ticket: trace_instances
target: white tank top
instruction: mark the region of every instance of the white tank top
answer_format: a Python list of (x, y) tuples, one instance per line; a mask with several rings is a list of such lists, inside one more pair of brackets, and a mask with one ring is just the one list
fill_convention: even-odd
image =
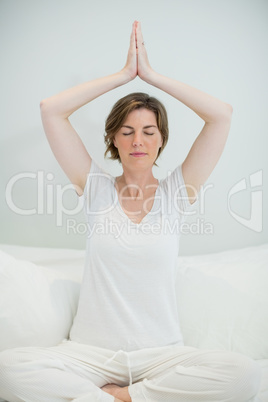
[(83, 195), (84, 207), (87, 219), (88, 231), (86, 260), (77, 313), (70, 334), (70, 339), (77, 342), (114, 350), (130, 351), (144, 348), (165, 346), (174, 344), (183, 345), (183, 337), (180, 329), (175, 288), (179, 245), (180, 226), (185, 218), (185, 214), (194, 204), (189, 203), (180, 165), (165, 179), (160, 181), (155, 196), (152, 208), (139, 224), (133, 223), (124, 212), (118, 200), (114, 177), (104, 172), (93, 160)]

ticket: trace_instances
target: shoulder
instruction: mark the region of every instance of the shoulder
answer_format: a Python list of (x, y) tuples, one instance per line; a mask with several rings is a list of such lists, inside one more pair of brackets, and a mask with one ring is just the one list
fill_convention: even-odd
[(164, 193), (167, 198), (172, 199), (177, 203), (181, 204), (183, 210), (187, 210), (197, 202), (197, 197), (194, 202), (190, 202), (186, 184), (185, 183), (182, 168), (182, 164), (180, 164), (174, 169), (168, 171), (166, 177), (162, 180), (160, 182), (161, 191)]
[(181, 164), (176, 167), (176, 168), (172, 170), (168, 170), (167, 173), (166, 177), (164, 179), (160, 180), (161, 188), (162, 186), (164, 190), (169, 188), (172, 187), (173, 189), (178, 188), (181, 186), (185, 185), (182, 173), (182, 166)]
[(100, 191), (103, 192), (108, 191), (109, 188), (113, 188), (114, 187), (115, 177), (113, 176), (102, 168), (99, 164), (92, 159), (91, 164), (90, 170), (88, 173), (86, 183), (83, 194), (84, 199), (85, 198), (92, 198), (93, 195), (99, 193)]

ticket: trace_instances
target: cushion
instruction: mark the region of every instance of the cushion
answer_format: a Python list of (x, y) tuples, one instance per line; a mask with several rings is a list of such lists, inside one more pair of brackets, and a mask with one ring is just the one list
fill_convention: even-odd
[[(9, 348), (24, 346), (52, 346), (57, 344), (64, 339), (68, 337), (69, 332), (77, 306), (81, 277), (81, 270), (75, 275), (69, 271), (39, 266), (29, 261), (17, 259), (6, 253), (0, 250), (0, 351)], [(74, 271), (75, 265), (72, 270)]]
[(255, 359), (263, 359), (268, 358), (268, 255), (268, 245), (246, 248), (239, 250), (231, 250), (215, 254), (179, 257), (177, 288), (178, 308), (185, 345), (206, 349), (218, 349), (235, 351), (249, 356)]
[[(231, 350), (243, 353), (255, 359), (268, 359), (268, 244), (265, 245), (211, 254), (179, 257), (177, 289), (178, 308), (185, 345), (201, 348)], [(18, 246), (1, 245), (0, 260), (0, 350), (20, 346), (50, 346), (55, 345), (68, 336), (77, 307), (84, 262), (84, 250), (33, 248)]]

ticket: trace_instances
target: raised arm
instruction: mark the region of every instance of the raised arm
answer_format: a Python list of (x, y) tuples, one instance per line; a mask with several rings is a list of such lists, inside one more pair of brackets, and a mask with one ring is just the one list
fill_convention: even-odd
[(136, 41), (135, 36), (136, 22), (133, 23), (129, 49), (126, 64), (122, 70), (114, 74), (78, 85), (49, 98), (42, 100), (40, 104), (42, 120), (45, 132), (52, 150), (58, 162), (70, 180), (74, 184), (76, 191), (80, 196), (83, 192), (87, 175), (90, 169), (91, 162), (91, 158), (77, 133), (70, 123), (69, 116), (78, 109), (103, 94), (134, 79), (137, 75)]
[(162, 90), (177, 99), (195, 112), (205, 123), (201, 131), (192, 146), (186, 158), (182, 164), (182, 171), (185, 183), (187, 186), (189, 201), (193, 204), (197, 193), (210, 175), (217, 163), (223, 151), (230, 129), (232, 113), (232, 106), (219, 100), (214, 97), (199, 90), (176, 80), (166, 77), (154, 71), (149, 63), (146, 50), (143, 44), (143, 38), (140, 23), (138, 23), (136, 32), (138, 51), (138, 74), (141, 79), (154, 86)]

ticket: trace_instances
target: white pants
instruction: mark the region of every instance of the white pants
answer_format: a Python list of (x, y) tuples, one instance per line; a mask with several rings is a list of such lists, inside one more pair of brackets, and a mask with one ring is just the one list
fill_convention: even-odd
[(99, 389), (107, 383), (114, 383), (120, 386), (129, 386), (129, 393), (133, 402), (173, 402), (177, 401), (188, 402), (218, 402), (229, 401), (238, 402), (253, 401), (259, 389), (261, 378), (260, 368), (255, 361), (239, 353), (216, 350), (202, 350), (191, 347), (175, 345), (157, 348), (148, 348), (130, 352), (116, 351), (85, 345), (70, 341), (63, 341), (59, 346), (48, 348), (21, 348), (11, 349), (0, 353), (0, 397), (11, 402), (48, 402), (71, 401), (81, 402), (114, 401), (114, 397)]

